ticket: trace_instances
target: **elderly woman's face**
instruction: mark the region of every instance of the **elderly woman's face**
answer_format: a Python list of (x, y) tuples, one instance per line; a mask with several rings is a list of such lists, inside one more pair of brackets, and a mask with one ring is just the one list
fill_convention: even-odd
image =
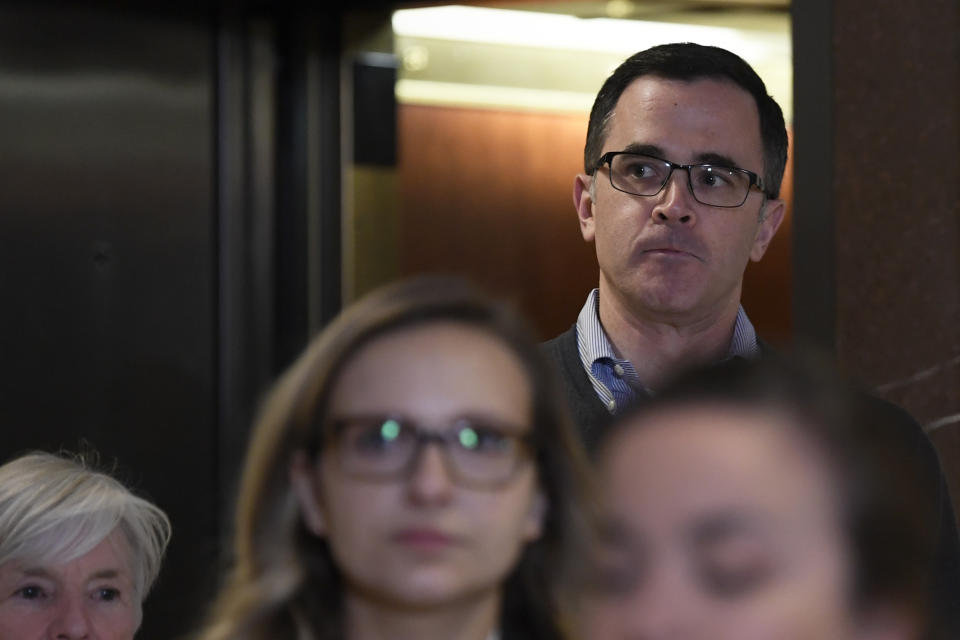
[(616, 435), (601, 457), (601, 479), (610, 521), (598, 553), (596, 583), (587, 604), (584, 637), (594, 640), (675, 638), (713, 640), (839, 640), (900, 637), (897, 626), (872, 624), (856, 615), (851, 604), (851, 561), (840, 519), (834, 478), (822, 453), (806, 442), (785, 417), (769, 413), (717, 407), (692, 407), (651, 413)]
[(540, 535), (542, 506), (534, 464), (520, 440), (531, 429), (531, 388), (520, 361), (498, 338), (465, 324), (438, 322), (392, 332), (367, 344), (347, 363), (332, 391), (328, 415), (339, 426), (339, 438), (320, 455), (319, 465), (295, 469), (301, 505), (314, 532), (327, 539), (349, 590), (395, 606), (433, 607), (495, 593), (517, 560), (525, 544)]
[(121, 532), (115, 531), (86, 554), (64, 564), (48, 566), (12, 561), (0, 566), (0, 640), (75, 640), (131, 640), (140, 623), (140, 605), (134, 590), (129, 561), (129, 547)]

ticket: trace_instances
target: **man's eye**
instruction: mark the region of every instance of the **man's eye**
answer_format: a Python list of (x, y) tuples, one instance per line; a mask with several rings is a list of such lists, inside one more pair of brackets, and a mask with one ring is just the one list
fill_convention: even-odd
[(627, 164), (624, 172), (627, 176), (635, 178), (647, 178), (652, 177), (655, 173), (654, 169), (649, 163), (635, 162)]
[(705, 186), (718, 188), (728, 186), (732, 184), (731, 176), (722, 170), (713, 169), (715, 170), (706, 170), (701, 174), (700, 183)]

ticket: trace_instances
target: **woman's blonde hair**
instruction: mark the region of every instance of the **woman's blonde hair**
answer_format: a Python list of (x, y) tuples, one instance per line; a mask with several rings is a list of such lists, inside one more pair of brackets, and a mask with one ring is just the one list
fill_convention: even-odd
[(581, 495), (586, 483), (586, 462), (555, 386), (553, 374), (524, 322), (509, 309), (488, 299), (461, 279), (437, 276), (412, 279), (379, 289), (344, 311), (313, 341), (269, 393), (254, 428), (241, 482), (236, 516), (233, 567), (201, 638), (208, 640), (323, 640), (342, 637), (342, 582), (326, 542), (309, 532), (302, 520), (289, 480), (292, 454), (300, 449), (317, 456), (327, 437), (325, 414), (330, 391), (345, 363), (374, 337), (409, 326), (444, 321), (462, 322), (500, 338), (522, 362), (532, 388), (533, 438), (539, 482), (548, 502), (543, 537), (527, 546), (503, 589), (502, 638), (556, 639), (564, 636), (561, 621), (566, 611), (556, 585), (567, 584), (560, 576), (569, 568), (588, 526)]
[(162, 510), (132, 493), (113, 477), (92, 469), (83, 457), (33, 452), (0, 466), (0, 565), (13, 561), (53, 565), (66, 563), (87, 553), (119, 528), (130, 548), (131, 569), (138, 602), (143, 602), (159, 572), (162, 558), (171, 534), (170, 521)]

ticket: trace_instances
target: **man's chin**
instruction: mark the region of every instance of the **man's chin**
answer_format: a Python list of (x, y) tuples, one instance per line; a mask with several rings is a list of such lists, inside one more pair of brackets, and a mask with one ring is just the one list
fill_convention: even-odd
[(635, 302), (636, 310), (647, 316), (658, 316), (667, 319), (681, 319), (695, 315), (699, 306), (699, 297), (689, 292), (671, 290), (654, 289), (639, 292)]
[(641, 269), (630, 274), (630, 278), (622, 278), (618, 281), (624, 284), (616, 289), (629, 308), (630, 314), (639, 317), (661, 316), (665, 318), (683, 318), (696, 315), (704, 304), (705, 293), (704, 289), (705, 275), (702, 271), (684, 273), (656, 271)]

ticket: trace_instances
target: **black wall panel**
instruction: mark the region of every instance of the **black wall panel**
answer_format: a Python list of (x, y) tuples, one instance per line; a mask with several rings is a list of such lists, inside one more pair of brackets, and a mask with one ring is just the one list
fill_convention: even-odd
[(0, 8), (0, 290), (2, 297), (0, 408), (0, 454), (4, 460), (24, 450), (93, 447), (107, 464), (116, 461), (118, 475), (164, 507), (174, 523), (174, 537), (161, 579), (148, 601), (141, 638), (169, 638), (186, 627), (212, 586), (218, 537), (215, 377), (216, 247), (213, 204), (212, 107), (213, 50), (209, 25), (193, 19), (136, 16), (84, 6)]
[[(339, 168), (310, 165), (296, 183), (275, 184), (273, 173), (301, 151), (275, 145), (277, 96), (290, 94), (275, 60), (308, 68), (277, 43), (278, 23), (298, 23), (306, 34), (311, 24), (288, 11), (278, 18), (268, 7), (194, 10), (152, 8), (148, 11), (89, 2), (81, 4), (0, 4), (0, 367), (0, 462), (30, 449), (91, 448), (126, 481), (166, 510), (174, 524), (174, 537), (158, 584), (148, 600), (140, 640), (171, 639), (190, 631), (210, 601), (227, 540), (237, 473), (253, 408), (278, 367), (273, 357), (278, 341), (292, 354), (306, 342), (308, 319), (298, 319), (296, 336), (279, 335), (274, 328), (292, 325), (288, 310), (316, 307), (304, 296), (329, 296), (329, 292), (283, 289), (274, 296), (275, 281), (298, 279), (312, 249), (307, 237), (283, 238), (284, 246), (305, 256), (291, 266), (277, 263), (272, 227), (287, 228), (307, 213), (290, 209), (286, 192), (317, 175), (338, 175)], [(336, 105), (338, 77), (325, 75), (314, 91)], [(312, 136), (328, 145), (339, 138), (335, 118), (323, 121), (330, 131)], [(304, 124), (284, 124), (285, 140), (305, 139)], [(326, 161), (339, 158), (336, 145), (319, 151)], [(339, 273), (323, 273), (325, 280), (339, 282)], [(338, 220), (339, 210), (329, 206), (326, 215)], [(337, 50), (326, 50), (326, 59), (336, 61)]]
[(157, 585), (147, 601), (140, 640), (171, 640), (194, 629), (210, 601), (229, 543), (236, 480), (253, 412), (272, 378), (340, 306), (339, 88), (340, 14), (337, 8), (297, 10), (283, 3), (157, 4), (151, 6), (104, 2), (0, 3), (0, 462), (31, 449), (92, 449), (123, 480), (167, 510), (175, 533)]

